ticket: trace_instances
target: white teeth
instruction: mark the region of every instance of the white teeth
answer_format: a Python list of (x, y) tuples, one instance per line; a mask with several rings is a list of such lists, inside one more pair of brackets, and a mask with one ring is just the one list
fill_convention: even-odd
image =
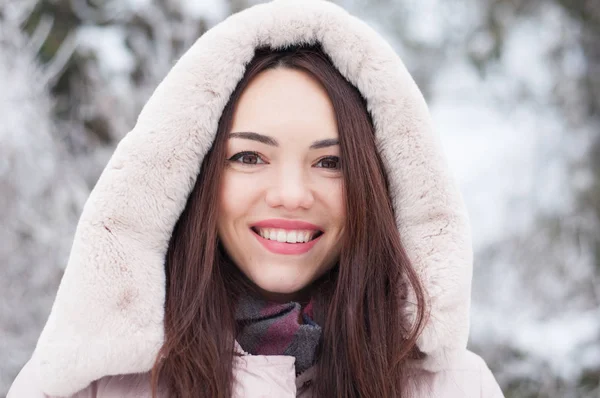
[(279, 230), (277, 234), (277, 241), (280, 242), (286, 242), (286, 232), (282, 230)]
[(284, 242), (291, 243), (304, 243), (310, 241), (313, 236), (316, 235), (317, 231), (303, 230), (288, 230), (269, 228), (256, 228), (259, 235), (265, 239), (272, 240), (284, 243)]
[(286, 242), (291, 243), (296, 243), (297, 241), (297, 236), (296, 231), (291, 231), (287, 233)]

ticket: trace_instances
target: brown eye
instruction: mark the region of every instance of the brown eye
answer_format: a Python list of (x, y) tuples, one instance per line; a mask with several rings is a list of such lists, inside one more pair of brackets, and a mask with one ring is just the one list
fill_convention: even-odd
[(258, 161), (258, 157), (254, 155), (244, 155), (240, 158), (242, 162), (242, 163), (249, 164), (256, 164)]
[(262, 159), (258, 154), (259, 153), (246, 151), (244, 152), (240, 152), (234, 155), (227, 160), (234, 162), (241, 163), (245, 165), (252, 165), (263, 164), (265, 163)]
[(317, 163), (317, 167), (328, 169), (336, 170), (340, 168), (340, 161), (339, 157), (335, 156), (331, 156), (322, 159)]

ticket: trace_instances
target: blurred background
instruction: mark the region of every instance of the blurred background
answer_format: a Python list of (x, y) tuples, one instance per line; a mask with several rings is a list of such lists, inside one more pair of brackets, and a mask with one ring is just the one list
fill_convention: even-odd
[[(600, 397), (600, 0), (338, 0), (338, 4), (364, 19), (392, 43), (426, 96), (452, 170), (458, 180), (470, 213), (474, 238), (475, 260), (470, 348), (487, 360), (507, 397)], [(12, 380), (31, 354), (48, 315), (67, 259), (79, 214), (86, 199), (119, 140), (132, 128), (140, 109), (176, 60), (202, 33), (232, 13), (258, 2), (249, 0), (0, 0), (0, 397), (4, 397)]]

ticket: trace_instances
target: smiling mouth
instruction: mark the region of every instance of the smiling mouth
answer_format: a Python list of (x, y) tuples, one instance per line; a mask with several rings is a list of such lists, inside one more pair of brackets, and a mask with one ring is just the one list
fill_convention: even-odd
[(320, 230), (290, 230), (275, 228), (265, 228), (251, 227), (251, 230), (256, 234), (266, 240), (282, 243), (295, 244), (310, 242), (320, 237), (324, 232)]

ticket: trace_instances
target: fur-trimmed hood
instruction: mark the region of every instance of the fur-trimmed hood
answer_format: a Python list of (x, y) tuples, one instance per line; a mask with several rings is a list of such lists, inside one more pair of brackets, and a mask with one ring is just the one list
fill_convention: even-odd
[(422, 95), (394, 50), (371, 28), (336, 5), (323, 0), (276, 0), (270, 3), (258, 5), (231, 16), (207, 32), (186, 52), (160, 84), (141, 112), (134, 128), (121, 141), (90, 195), (78, 224), (69, 260), (49, 318), (39, 340), (32, 359), (44, 391), (49, 394), (70, 395), (105, 375), (147, 372), (151, 368), (163, 340), (163, 307), (165, 296), (164, 260), (170, 237), (193, 186), (203, 159), (213, 141), (221, 113), (257, 47), (269, 46), (275, 49), (291, 45), (319, 43), (338, 69), (363, 94), (374, 122), (377, 143), (388, 175), (398, 228), (405, 246), (426, 290), (430, 312), (426, 326), (417, 344), (428, 357), (415, 365), (430, 370), (441, 369), (453, 354), (465, 348), (468, 336), (472, 251), (468, 219), (462, 199), (450, 175)]

